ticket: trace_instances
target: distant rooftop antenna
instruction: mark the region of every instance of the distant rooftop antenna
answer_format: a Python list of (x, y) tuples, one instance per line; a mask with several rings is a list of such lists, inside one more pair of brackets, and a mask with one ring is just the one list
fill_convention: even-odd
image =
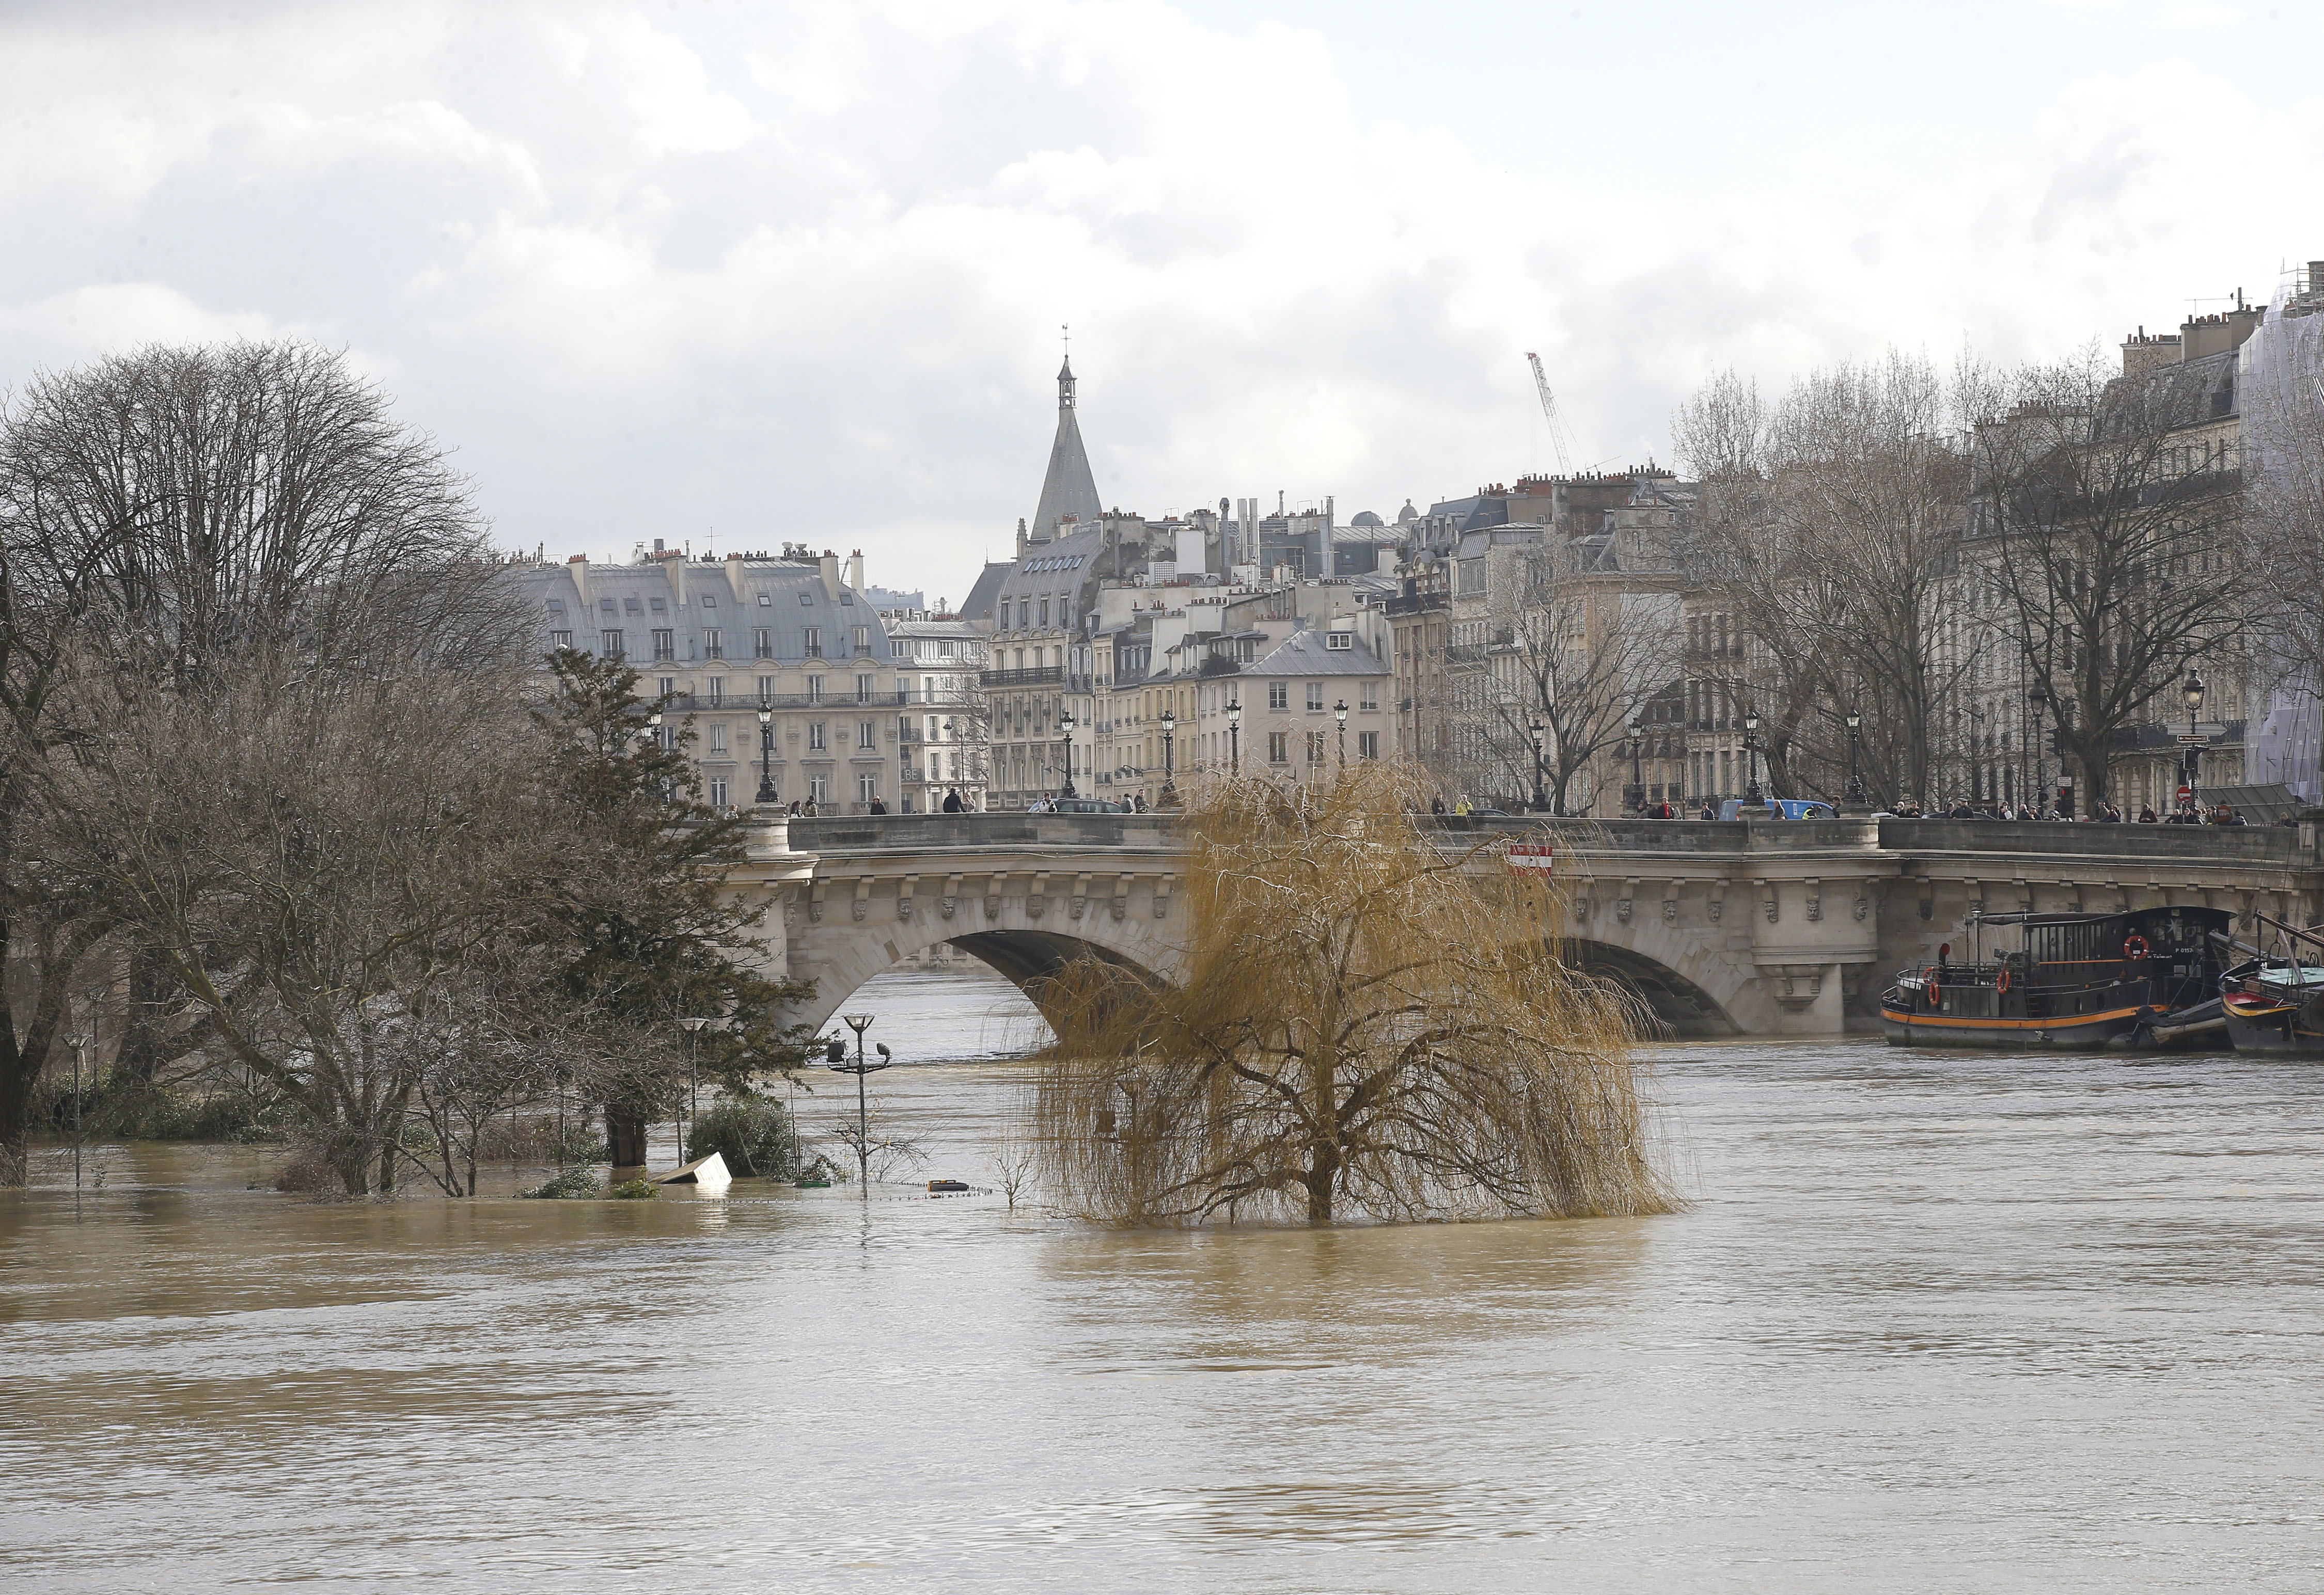
[(1572, 450), (1541, 362), (1536, 353), (1527, 351), (1526, 357), (1530, 364), (1561, 475), (1572, 475), (1571, 458)]

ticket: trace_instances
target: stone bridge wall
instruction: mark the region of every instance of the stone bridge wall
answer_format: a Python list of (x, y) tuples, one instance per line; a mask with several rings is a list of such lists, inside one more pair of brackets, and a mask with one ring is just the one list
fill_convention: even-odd
[[(1977, 910), (2107, 911), (2153, 905), (2205, 905), (2308, 924), (2324, 918), (2324, 863), (2316, 826), (2228, 828), (1846, 819), (1812, 822), (1448, 820), (1436, 827), (1448, 852), (1545, 833), (1555, 844), (1569, 909), (1563, 934), (1580, 962), (1634, 984), (1681, 1033), (1830, 1034), (1872, 1024), (1878, 992), (1898, 969), (1932, 961), (1941, 943), (1964, 945), (1967, 917)], [(936, 942), (963, 946), (1023, 984), (1086, 949), (1169, 979), (1176, 973), (1185, 908), (1174, 901), (1183, 852), (1168, 816), (970, 814), (769, 821), (733, 890), (765, 897), (769, 950), (793, 974), (818, 982), (816, 1001), (798, 1017), (821, 1022), (862, 982)], [(1502, 867), (1480, 851), (1478, 868)]]

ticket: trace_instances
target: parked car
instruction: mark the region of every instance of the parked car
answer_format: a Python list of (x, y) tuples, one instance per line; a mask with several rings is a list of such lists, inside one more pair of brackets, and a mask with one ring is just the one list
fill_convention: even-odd
[(1763, 817), (1790, 820), (1833, 819), (1839, 816), (1832, 804), (1818, 800), (1769, 798), (1757, 805), (1740, 799), (1723, 800), (1720, 807), (1720, 818), (1724, 821), (1749, 817)]

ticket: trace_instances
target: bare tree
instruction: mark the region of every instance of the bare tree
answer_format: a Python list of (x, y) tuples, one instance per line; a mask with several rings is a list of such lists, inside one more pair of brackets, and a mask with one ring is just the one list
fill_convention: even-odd
[[(422, 658), (445, 675), (493, 668), (515, 633), (514, 613), (493, 595), (482, 530), (464, 488), (431, 442), (392, 422), (384, 399), (329, 353), (294, 344), (149, 349), (78, 371), (36, 375), (0, 412), (0, 954), (16, 977), (0, 1011), (0, 1163), (22, 1145), (30, 1087), (48, 1060), (63, 992), (115, 935), (143, 1013), (169, 1000), (155, 984), (165, 954), (121, 922), (130, 907), (97, 890), (108, 878), (73, 868), (96, 856), (60, 843), (54, 832), (75, 819), (58, 796), (70, 772), (159, 697), (200, 697), (254, 669), (287, 683), (343, 672), (375, 679)], [(132, 1066), (151, 1074), (169, 1039), (147, 1030), (133, 1038)]]
[(1976, 370), (1967, 365), (1948, 383), (1925, 358), (1892, 350), (1877, 364), (1841, 364), (1803, 376), (1771, 413), (1731, 372), (1711, 383), (1674, 418), (1682, 453), (1704, 476), (1703, 532), (1694, 549), (1700, 570), (1724, 587), (1754, 647), (1740, 692), (1761, 711), (1772, 783), (1780, 793), (1831, 784), (1846, 763), (1841, 716), (1855, 707), (1865, 719), (1868, 786), (1876, 801), (1927, 800), (1950, 730), (1944, 711), (1963, 660), (1945, 648), (1968, 466), (1958, 440), (1966, 407), (1976, 399)]
[(1020, 1194), (1031, 1187), (1038, 1173), (1039, 1160), (1037, 1149), (1021, 1135), (1010, 1133), (1004, 1136), (992, 1150), (990, 1158), (996, 1185), (1005, 1196), (1009, 1208), (1013, 1212)]
[(1541, 724), (1544, 779), (1553, 812), (1571, 813), (1578, 778), (1605, 751), (1627, 739), (1628, 724), (1651, 698), (1668, 687), (1679, 667), (1680, 626), (1676, 592), (1659, 592), (1620, 570), (1593, 568), (1591, 549), (1553, 539), (1526, 562), (1526, 576), (1506, 638), (1495, 643), (1488, 668), (1462, 679), (1455, 704), (1457, 727), (1482, 772), (1479, 786), (1505, 792), (1530, 792), (1536, 749), (1531, 726)]
[(152, 703), (93, 750), (75, 806), (80, 853), (96, 860), (212, 1026), (225, 1056), (287, 1091), (313, 1122), (332, 1168), (351, 1195), (393, 1184), (401, 1127), (418, 1084), (417, 1057), (397, 1039), (410, 1016), (429, 1011), (436, 986), (520, 912), (519, 882), (545, 879), (556, 841), (530, 824), (528, 789), (537, 761), (512, 687), (500, 696), (497, 724), (484, 721), (466, 680), (418, 675), (357, 687), (339, 678), (294, 679), (251, 668), (229, 687)]
[(2032, 678), (2065, 709), (2061, 742), (2080, 770), (2091, 803), (2106, 796), (2116, 734), (2143, 716), (2190, 662), (2244, 641), (2252, 584), (2239, 548), (2244, 512), (2239, 456), (2233, 442), (2233, 359), (2193, 362), (2119, 377), (2095, 346), (2071, 361), (2015, 372), (2001, 392), (2006, 404), (1977, 428), (1969, 539), (1997, 577)]

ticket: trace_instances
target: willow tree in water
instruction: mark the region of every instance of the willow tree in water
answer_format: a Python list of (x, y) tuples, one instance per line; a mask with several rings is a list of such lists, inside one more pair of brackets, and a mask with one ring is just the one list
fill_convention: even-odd
[(1425, 802), (1413, 771), (1366, 761), (1329, 788), (1290, 802), (1262, 780), (1225, 785), (1189, 813), (1188, 947), (1182, 983), (1146, 983), (1095, 961), (1069, 967), (1042, 995), (1058, 1039), (1035, 1091), (1032, 1111), (1049, 1187), (1068, 1209), (1119, 1223), (1199, 1223), (1214, 1220), (1625, 1215), (1669, 1211), (1675, 1200), (1654, 1170), (1630, 1049), (1636, 1010), (1622, 994), (1563, 965), (1550, 938), (1557, 905), (1539, 872), (1508, 870), (1499, 846), (1443, 848), (1416, 816)]

